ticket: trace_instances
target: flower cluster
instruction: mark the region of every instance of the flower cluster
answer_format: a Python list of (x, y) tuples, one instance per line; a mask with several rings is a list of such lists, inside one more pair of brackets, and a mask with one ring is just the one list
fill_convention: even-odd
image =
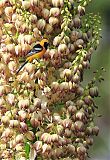
[[(86, 6), (89, 4), (90, 0), (1, 0), (0, 3), (0, 69), (0, 146), (0, 159), (5, 160), (23, 160), (46, 159), (85, 160), (88, 156), (88, 149), (93, 143), (93, 136), (98, 135), (99, 129), (94, 123), (94, 119), (96, 106), (93, 99), (98, 96), (98, 89), (95, 85), (95, 80), (91, 81), (85, 88), (82, 84), (84, 69), (90, 68), (90, 62), (92, 53), (97, 47), (99, 43), (100, 33), (100, 15), (86, 14)], [(50, 46), (43, 58), (38, 61), (36, 59), (31, 63), (27, 63), (17, 76), (16, 71), (23, 61), (23, 59), (29, 50), (33, 47), (36, 42), (41, 40), (42, 38), (46, 38), (49, 40)]]

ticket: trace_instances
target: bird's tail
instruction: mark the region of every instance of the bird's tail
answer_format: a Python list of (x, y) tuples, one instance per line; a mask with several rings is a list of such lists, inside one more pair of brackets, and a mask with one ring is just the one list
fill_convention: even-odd
[(17, 71), (16, 74), (20, 73), (19, 72), (25, 65), (28, 61), (28, 60), (24, 62)]

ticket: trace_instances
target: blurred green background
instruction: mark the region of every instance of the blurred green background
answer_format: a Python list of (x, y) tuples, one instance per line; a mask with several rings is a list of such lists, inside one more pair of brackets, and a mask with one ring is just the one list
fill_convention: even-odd
[(97, 50), (92, 56), (91, 65), (91, 69), (86, 71), (85, 70), (84, 80), (88, 80), (88, 79), (92, 78), (93, 75), (92, 72), (103, 67), (107, 70), (106, 71), (104, 74), (104, 82), (102, 82), (99, 86), (100, 95), (101, 97), (96, 99), (96, 102), (99, 107), (98, 109), (98, 113), (102, 115), (102, 117), (96, 119), (96, 124), (100, 127), (100, 131), (99, 136), (94, 139), (94, 144), (91, 148), (89, 152), (89, 154), (92, 160), (110, 160), (110, 0), (92, 0), (92, 1), (88, 7), (88, 12), (92, 12), (97, 13), (99, 12), (102, 18), (102, 39), (100, 40), (100, 44)]

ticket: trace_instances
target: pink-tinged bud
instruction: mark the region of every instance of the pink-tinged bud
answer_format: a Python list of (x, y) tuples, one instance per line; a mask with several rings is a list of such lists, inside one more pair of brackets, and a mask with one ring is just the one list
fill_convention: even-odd
[(22, 55), (22, 48), (20, 44), (19, 44), (15, 46), (15, 51), (16, 55), (20, 55), (18, 56)]
[(30, 7), (30, 1), (22, 1), (22, 5), (23, 9), (29, 9)]
[(31, 141), (35, 139), (35, 135), (34, 134), (32, 131), (29, 131), (25, 133), (26, 138)]
[(39, 6), (39, 2), (41, 1), (38, 0), (30, 0), (31, 5), (34, 6)]
[(6, 128), (3, 132), (1, 138), (8, 138), (12, 137), (13, 133), (13, 130), (9, 128)]
[(27, 132), (28, 128), (27, 124), (23, 122), (20, 122), (20, 128), (21, 132), (24, 132), (22, 133)]
[(30, 15), (29, 19), (32, 23), (36, 23), (37, 21), (37, 16), (32, 14), (33, 15)]
[(51, 145), (47, 144), (43, 144), (42, 147), (42, 153), (49, 152), (50, 152), (51, 148)]
[(20, 109), (24, 108), (28, 108), (29, 106), (29, 99), (22, 99), (18, 102), (18, 106)]
[(78, 147), (77, 150), (78, 155), (85, 155), (86, 152), (86, 148), (82, 145)]
[(26, 82), (26, 83), (30, 81), (30, 75), (29, 77), (28, 72), (23, 72), (19, 77), (19, 81), (21, 82), (22, 81)]
[(21, 44), (22, 49), (22, 53), (23, 51), (26, 55), (27, 53), (31, 48), (31, 46), (29, 44), (25, 43), (23, 44)]
[(76, 118), (79, 120), (83, 120), (85, 117), (85, 115), (83, 111), (78, 111), (76, 114)]
[(62, 137), (64, 138), (60, 137), (58, 142), (60, 146), (66, 145), (67, 144), (66, 139), (67, 138)]
[(7, 7), (6, 6), (5, 11), (6, 16), (11, 17), (13, 13), (13, 8), (11, 7)]
[(18, 37), (18, 43), (20, 44), (24, 44), (25, 40), (25, 36), (22, 34), (21, 33)]
[(60, 89), (59, 88), (59, 83), (57, 82), (52, 82), (51, 87), (51, 89), (56, 90)]
[(9, 127), (12, 128), (19, 127), (19, 121), (17, 120), (10, 120)]
[(10, 61), (8, 64), (9, 70), (13, 72), (15, 72), (17, 68), (17, 64), (13, 61)]
[(53, 116), (53, 120), (57, 122), (60, 122), (61, 121), (61, 117), (58, 113), (54, 113)]
[(33, 72), (35, 68), (33, 64), (31, 63), (27, 63), (25, 66), (26, 71), (30, 73), (32, 73)]
[(59, 138), (60, 137), (56, 134), (52, 134), (51, 137), (51, 141), (54, 142), (58, 142)]
[(68, 119), (64, 119), (63, 121), (62, 119), (62, 126), (65, 128), (71, 128), (72, 124), (72, 120)]
[(63, 53), (66, 52), (67, 48), (67, 45), (65, 44), (60, 44), (58, 47), (58, 51), (59, 53)]
[(34, 101), (34, 107), (39, 108), (41, 107), (41, 99), (37, 98), (35, 98)]
[(76, 131), (83, 131), (84, 129), (84, 123), (81, 121), (77, 121), (74, 123), (74, 127)]
[(40, 126), (40, 121), (36, 118), (31, 118), (30, 122), (33, 127), (35, 128), (39, 126)]
[(51, 137), (49, 133), (43, 133), (41, 137), (41, 140), (46, 143), (51, 143)]
[(84, 98), (84, 102), (88, 105), (91, 105), (93, 102), (92, 98), (90, 97), (92, 96), (87, 96)]
[(24, 135), (22, 134), (18, 134), (15, 139), (16, 143), (23, 143), (24, 141)]
[(53, 6), (58, 7), (63, 7), (64, 3), (64, 0), (52, 0), (52, 2)]
[(43, 19), (39, 19), (37, 23), (37, 26), (39, 30), (44, 30), (44, 29), (46, 25), (46, 21)]
[(10, 119), (9, 116), (2, 116), (1, 118), (1, 122), (5, 124), (9, 124)]
[(10, 61), (10, 54), (4, 54), (3, 53), (2, 58), (4, 62), (4, 63), (8, 64)]
[(45, 30), (47, 34), (51, 34), (53, 30), (53, 28), (50, 24), (46, 24)]
[(39, 37), (37, 36), (41, 35), (41, 33), (39, 29), (38, 28), (34, 28), (33, 31), (34, 38), (35, 37)]
[(33, 36), (31, 35), (25, 35), (24, 38), (25, 42), (29, 44), (31, 44), (33, 41)]
[(72, 115), (76, 113), (77, 109), (76, 106), (72, 105), (71, 104), (68, 108), (69, 113), (73, 114)]
[(15, 101), (15, 95), (10, 93), (7, 95), (7, 100), (10, 105), (13, 105)]
[(13, 44), (7, 44), (6, 47), (8, 52), (13, 53), (14, 53), (15, 49), (15, 45)]
[(58, 8), (51, 8), (50, 11), (50, 16), (54, 16), (55, 17), (59, 16), (60, 12), (60, 9)]
[(52, 26), (57, 25), (59, 23), (59, 19), (55, 17), (50, 17), (49, 20), (49, 24)]
[(41, 13), (45, 20), (46, 18), (46, 21), (49, 17), (49, 13), (50, 13), (48, 9), (44, 8)]
[(3, 86), (0, 86), (0, 96), (2, 96), (5, 92), (5, 86), (1, 85)]
[(66, 128), (64, 133), (65, 137), (70, 138), (72, 134), (72, 131), (70, 129)]
[(36, 141), (33, 145), (34, 149), (38, 152), (37, 153), (41, 151), (42, 149), (42, 141)]
[(23, 121), (27, 118), (27, 114), (26, 111), (22, 110), (21, 110), (18, 112), (19, 118), (22, 122)]

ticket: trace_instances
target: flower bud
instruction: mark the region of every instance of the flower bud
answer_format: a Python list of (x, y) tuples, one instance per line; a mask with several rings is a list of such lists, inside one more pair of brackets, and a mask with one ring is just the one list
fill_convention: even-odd
[(21, 44), (20, 46), (19, 44), (15, 46), (15, 51), (16, 55), (20, 55), (18, 56), (22, 55), (21, 51), (22, 53), (22, 49)]
[(80, 15), (81, 16), (85, 15), (85, 8), (79, 5), (78, 8), (78, 12)]
[(81, 21), (79, 17), (75, 17), (73, 20), (74, 26), (76, 28), (80, 28), (81, 26)]
[(41, 107), (41, 99), (37, 98), (35, 98), (34, 101), (34, 107), (39, 108)]
[(99, 93), (98, 92), (98, 88), (99, 87), (95, 86), (91, 88), (90, 87), (89, 93), (92, 98), (97, 97)]
[(80, 155), (85, 155), (86, 151), (86, 148), (82, 145), (83, 146), (79, 146), (77, 149), (77, 153)]
[(27, 0), (23, 1), (22, 0), (22, 5), (23, 9), (29, 9), (30, 7), (30, 1), (25, 1)]
[(39, 30), (44, 30), (44, 29), (46, 25), (46, 21), (43, 19), (39, 19), (37, 23), (37, 26)]
[(60, 12), (60, 9), (56, 7), (57, 8), (51, 8), (50, 11), (50, 16), (54, 16), (55, 17), (59, 16)]
[(49, 133), (43, 133), (41, 137), (41, 140), (45, 143), (50, 143), (51, 142), (51, 138)]
[(50, 17), (49, 20), (49, 24), (52, 26), (57, 25), (59, 23), (59, 19), (55, 17)]
[(78, 131), (83, 131), (84, 129), (84, 123), (81, 121), (76, 121), (74, 124), (75, 130)]
[(84, 44), (84, 41), (82, 39), (78, 39), (75, 43), (75, 46), (79, 48), (82, 48)]
[(37, 21), (37, 16), (33, 14), (31, 15), (30, 15), (29, 19), (32, 23), (36, 23)]
[(69, 85), (68, 82), (62, 82), (59, 87), (60, 87), (61, 92), (63, 90), (68, 90), (69, 89)]
[(33, 146), (37, 152), (40, 152), (42, 149), (42, 141), (36, 141), (33, 145)]
[(52, 134), (51, 137), (51, 141), (54, 142), (58, 142), (59, 138), (60, 137), (56, 134)]
[(79, 120), (83, 120), (85, 116), (84, 112), (82, 111), (78, 111), (76, 114), (76, 118)]
[(15, 49), (15, 45), (13, 44), (7, 44), (7, 46), (6, 47), (8, 52), (13, 53), (14, 53)]
[(53, 28), (50, 24), (46, 24), (45, 30), (47, 34), (51, 34), (53, 30)]
[(7, 100), (10, 105), (13, 105), (15, 101), (15, 96), (13, 94), (9, 93), (7, 96)]
[(19, 121), (17, 120), (10, 120), (9, 126), (10, 128), (19, 127)]
[(64, 128), (71, 128), (72, 124), (72, 121), (69, 119), (64, 119), (63, 121), (62, 119), (62, 124)]
[(98, 126), (94, 126), (92, 129), (93, 136), (94, 135), (96, 135), (97, 136), (99, 132), (99, 127)]
[(70, 129), (66, 128), (64, 133), (65, 137), (70, 138), (72, 134), (72, 131)]
[(7, 123), (8, 125), (10, 120), (9, 116), (2, 116), (1, 121), (3, 123), (6, 125)]
[(67, 48), (67, 45), (65, 44), (60, 44), (58, 47), (58, 52), (61, 53), (66, 52)]
[(51, 148), (51, 145), (47, 144), (44, 143), (42, 146), (42, 153), (49, 152), (50, 152)]
[(75, 152), (75, 146), (71, 144), (68, 144), (67, 148), (68, 148), (69, 153), (73, 154), (74, 156)]
[(21, 99), (20, 101), (19, 99), (18, 106), (20, 109), (24, 108), (28, 108), (29, 106), (29, 99)]
[(5, 92), (5, 88), (2, 84), (2, 86), (0, 86), (0, 96), (2, 96)]
[(28, 128), (27, 124), (23, 122), (20, 122), (20, 128), (21, 132), (24, 132), (22, 133), (27, 132)]
[(45, 20), (46, 18), (46, 21), (49, 17), (49, 13), (50, 13), (48, 9), (44, 8), (41, 13)]
[(23, 143), (24, 141), (24, 135), (22, 134), (18, 134), (15, 139), (16, 141), (16, 143)]
[(56, 46), (58, 46), (60, 43), (62, 38), (60, 36), (56, 36), (53, 41), (53, 45)]
[(21, 109), (18, 113), (20, 121), (25, 121), (27, 117), (27, 115), (26, 111), (22, 110)]
[(13, 8), (11, 7), (6, 7), (5, 10), (5, 14), (9, 17), (11, 17), (13, 13)]
[(25, 133), (26, 138), (31, 141), (33, 141), (35, 138), (35, 136), (33, 132), (31, 131), (29, 131)]
[(64, 1), (62, 0), (52, 0), (52, 2), (53, 6), (58, 7), (63, 7), (64, 3)]
[(60, 89), (59, 88), (59, 83), (57, 82), (52, 82), (51, 87), (51, 89), (56, 90)]
[(92, 96), (87, 96), (84, 98), (84, 102), (88, 105), (91, 105), (93, 101), (91, 97)]

